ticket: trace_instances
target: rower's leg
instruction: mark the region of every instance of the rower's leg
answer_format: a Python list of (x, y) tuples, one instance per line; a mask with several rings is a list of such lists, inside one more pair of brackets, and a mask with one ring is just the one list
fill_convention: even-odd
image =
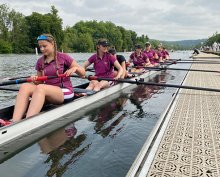
[(95, 86), (93, 90), (96, 91), (98, 91), (102, 89), (102, 88), (106, 88), (110, 87), (109, 82), (107, 81), (102, 81), (104, 80), (101, 81), (97, 84)]
[(29, 103), (29, 99), (32, 95), (32, 94), (34, 91), (36, 87), (36, 85), (28, 83), (25, 83), (21, 85), (19, 91), (17, 95), (16, 100), (15, 106), (12, 119), (13, 122), (16, 122), (22, 119), (27, 109)]
[(38, 114), (41, 110), (44, 104), (45, 100), (50, 103), (55, 104), (62, 104), (64, 100), (64, 95), (60, 87), (48, 85), (43, 84), (39, 84), (35, 90), (34, 90), (30, 104), (27, 112), (26, 117), (27, 118), (34, 115)]
[(92, 90), (93, 90), (95, 86), (96, 85), (100, 82), (99, 81), (93, 80), (91, 82), (90, 80), (89, 86), (85, 89)]

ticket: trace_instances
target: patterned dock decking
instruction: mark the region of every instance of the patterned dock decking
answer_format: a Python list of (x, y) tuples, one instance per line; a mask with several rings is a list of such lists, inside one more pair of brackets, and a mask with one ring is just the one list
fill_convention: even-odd
[[(220, 177), (220, 92), (213, 92), (193, 90), (187, 90), (181, 89), (166, 119), (167, 123), (166, 122), (160, 130), (164, 129), (161, 136), (161, 141), (153, 146), (148, 156), (142, 164), (142, 169), (140, 166), (140, 173), (136, 176), (159, 177), (197, 177), (201, 176), (208, 177)], [(187, 85), (220, 89), (220, 73), (194, 72), (189, 72), (185, 80), (183, 85)], [(220, 64), (193, 64), (191, 68), (194, 69), (220, 70)], [(203, 59), (208, 58), (207, 61), (220, 61), (216, 56), (211, 57), (210, 54), (199, 54), (199, 59)]]

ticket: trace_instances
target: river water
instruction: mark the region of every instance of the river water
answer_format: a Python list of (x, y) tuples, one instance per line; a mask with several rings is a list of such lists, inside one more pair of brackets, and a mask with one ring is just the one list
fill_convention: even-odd
[[(165, 109), (172, 98), (172, 96), (176, 89), (152, 86), (140, 86), (134, 88), (125, 90), (117, 97), (109, 97), (108, 101), (90, 111), (85, 113), (80, 119), (67, 125), (55, 131), (43, 136), (43, 138), (25, 148), (0, 164), (1, 176), (8, 177), (16, 176), (19, 177), (34, 177), (49, 176), (78, 177), (84, 177), (88, 176), (93, 177), (118, 177), (125, 176), (131, 165), (160, 116)], [(35, 74), (34, 68), (37, 58), (35, 55), (0, 55), (0, 76), (1, 80), (11, 77), (18, 76), (25, 76)], [(154, 82), (162, 82), (176, 84), (180, 84), (185, 76), (187, 72), (179, 71), (169, 71), (165, 72), (159, 72), (149, 79)], [(16, 96), (16, 92), (0, 91), (0, 107), (4, 107), (13, 103)], [(69, 54), (81, 64), (92, 54), (73, 53), (75, 54)], [(189, 52), (184, 52), (180, 51), (171, 53), (171, 57), (176, 58), (189, 59)], [(74, 85), (88, 81), (79, 79), (71, 79)], [(178, 64), (173, 67), (185, 68), (189, 68), (190, 64)], [(122, 53), (128, 59), (129, 53)], [(14, 85), (10, 88), (19, 88)]]

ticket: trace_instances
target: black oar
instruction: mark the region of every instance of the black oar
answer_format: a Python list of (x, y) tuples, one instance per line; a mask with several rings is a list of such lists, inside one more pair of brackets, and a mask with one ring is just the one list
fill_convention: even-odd
[(163, 70), (173, 70), (188, 71), (192, 71), (203, 72), (207, 72), (220, 73), (220, 71), (214, 70), (206, 70), (192, 69), (177, 68), (169, 68), (165, 67), (161, 68), (155, 67), (151, 67), (137, 66), (138, 67), (133, 67), (138, 69), (143, 68), (149, 70), (154, 70), (158, 71)]
[(19, 79), (28, 78), (32, 76), (19, 76), (17, 77), (12, 77), (7, 80), (15, 80)]
[(86, 71), (95, 72), (94, 68), (87, 68)]
[(169, 63), (170, 64), (220, 64), (220, 62), (205, 62), (207, 61), (202, 62), (198, 62), (194, 61), (196, 62), (192, 61), (185, 62), (183, 61), (184, 62), (178, 61), (167, 61), (159, 63), (162, 65)]
[[(202, 61), (206, 62), (210, 62), (210, 60), (210, 59), (205, 60), (204, 58), (204, 60), (198, 59), (191, 60), (183, 59), (167, 59), (169, 60), (165, 60), (169, 62), (170, 60), (170, 62), (177, 61), (181, 61), (179, 62), (184, 61), (194, 62), (199, 61), (204, 62)], [(211, 61), (211, 62), (216, 63), (220, 63), (220, 61)]]
[(15, 89), (9, 88), (0, 87), (0, 90), (13, 91), (19, 91), (19, 89)]
[[(148, 82), (143, 82), (143, 79), (137, 80), (133, 81), (135, 80), (123, 79), (121, 79), (117, 80), (109, 78), (101, 78), (94, 76), (87, 76), (86, 78), (89, 80), (96, 80), (100, 81), (104, 80), (107, 81), (112, 81), (120, 83), (127, 83), (141, 85), (146, 85), (161, 86), (166, 87), (181, 88), (185, 89), (200, 90), (205, 91), (220, 92), (220, 89), (209, 88), (203, 87), (187, 86), (183, 85), (167, 84), (160, 83)], [(74, 76), (70, 76), (73, 77), (80, 77), (76, 75), (72, 75)]]

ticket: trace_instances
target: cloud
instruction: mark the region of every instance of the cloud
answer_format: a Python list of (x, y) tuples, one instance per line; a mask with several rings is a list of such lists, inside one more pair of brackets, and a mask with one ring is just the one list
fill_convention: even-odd
[(63, 26), (72, 26), (77, 22), (81, 20), (85, 20), (110, 21), (129, 30), (133, 30), (139, 35), (144, 34), (149, 36), (150, 38), (162, 40), (174, 40), (207, 38), (220, 29), (220, 24), (218, 20), (220, 16), (219, 10), (220, 4), (217, 0), (213, 0), (208, 2), (205, 0), (184, 0), (180, 1), (174, 0), (165, 0), (161, 1), (157, 0), (148, 1), (144, 0), (107, 0), (109, 1), (101, 0), (66, 0), (62, 1), (58, 0), (54, 0), (38, 2), (34, 0), (2, 0), (2, 3), (7, 3), (9, 7), (14, 9), (19, 12), (23, 13), (25, 15), (30, 15), (33, 11), (41, 13), (46, 13), (50, 12), (51, 5), (53, 5), (58, 9), (59, 15), (63, 20)]

